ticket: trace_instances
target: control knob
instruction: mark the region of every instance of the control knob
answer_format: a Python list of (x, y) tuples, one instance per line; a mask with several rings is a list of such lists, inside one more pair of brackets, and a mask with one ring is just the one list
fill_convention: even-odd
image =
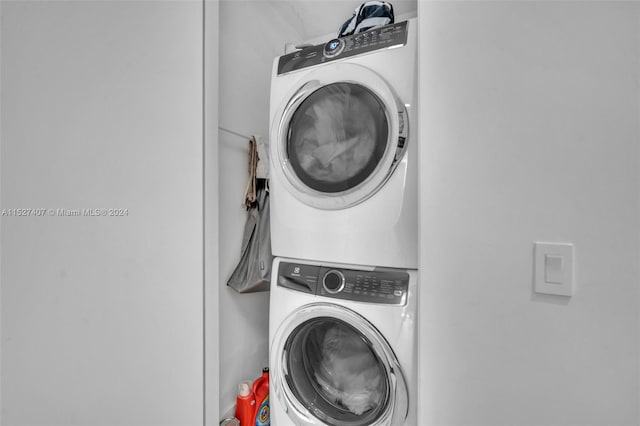
[(340, 54), (344, 50), (345, 44), (343, 40), (338, 38), (328, 41), (325, 45), (323, 51), (323, 55), (328, 58), (334, 57)]
[(344, 274), (340, 271), (335, 269), (331, 269), (325, 273), (322, 279), (322, 284), (324, 288), (328, 293), (335, 294), (341, 292), (345, 285), (345, 278)]

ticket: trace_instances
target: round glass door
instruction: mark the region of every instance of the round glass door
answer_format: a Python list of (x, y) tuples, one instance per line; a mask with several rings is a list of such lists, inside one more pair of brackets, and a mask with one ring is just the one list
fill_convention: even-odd
[(287, 153), (291, 166), (300, 180), (312, 190), (333, 194), (351, 190), (366, 180), (378, 166), (385, 152), (387, 146), (389, 125), (383, 104), (375, 94), (363, 86), (353, 83), (340, 82), (327, 85), (315, 91), (300, 104), (290, 119), (287, 140)]
[(370, 69), (354, 64), (333, 64), (310, 73), (284, 97), (284, 101), (276, 112), (271, 128), (271, 151), (272, 163), (276, 172), (283, 174), (282, 183), (288, 191), (301, 201), (313, 207), (330, 210), (344, 209), (365, 201), (384, 185), (405, 153), (408, 136), (408, 128), (406, 108), (397, 98), (384, 79)]
[(389, 400), (389, 383), (384, 366), (373, 350), (369, 341), (350, 325), (334, 318), (322, 317), (305, 322), (293, 331), (285, 344), (287, 377), (288, 386), (297, 399), (313, 414), (325, 423), (333, 425), (371, 425), (384, 412)]
[(398, 361), (388, 343), (377, 329), (359, 314), (345, 307), (324, 303), (315, 303), (303, 306), (291, 313), (278, 328), (273, 338), (270, 357), (272, 361), (272, 390), (279, 403), (285, 405), (285, 410), (295, 424), (306, 425), (375, 426), (402, 423), (407, 416), (408, 392)]

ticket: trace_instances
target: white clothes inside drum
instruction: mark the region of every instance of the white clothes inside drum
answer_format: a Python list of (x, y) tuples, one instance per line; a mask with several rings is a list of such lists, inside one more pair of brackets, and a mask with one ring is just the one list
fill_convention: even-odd
[(300, 173), (320, 185), (360, 180), (359, 176), (367, 176), (378, 163), (383, 153), (387, 138), (387, 128), (384, 110), (380, 102), (372, 93), (347, 83), (337, 83), (325, 86), (318, 90), (302, 103), (291, 122), (295, 123), (291, 129), (289, 143), (289, 154)]
[(322, 358), (319, 369), (315, 375), (317, 382), (321, 387), (325, 397), (342, 406), (357, 415), (380, 405), (384, 396), (384, 382), (380, 373), (380, 367), (371, 349), (362, 338), (349, 327), (340, 324), (336, 324), (326, 332), (322, 346)]

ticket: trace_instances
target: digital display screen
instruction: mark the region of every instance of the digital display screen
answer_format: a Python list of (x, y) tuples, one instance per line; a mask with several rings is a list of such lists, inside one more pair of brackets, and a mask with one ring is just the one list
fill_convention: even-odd
[(329, 46), (328, 46), (330, 50), (335, 50), (340, 45), (340, 41), (338, 40), (334, 40), (329, 43)]

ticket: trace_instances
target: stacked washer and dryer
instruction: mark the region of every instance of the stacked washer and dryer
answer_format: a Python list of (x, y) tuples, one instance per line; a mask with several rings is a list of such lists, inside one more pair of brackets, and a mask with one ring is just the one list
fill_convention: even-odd
[(312, 46), (275, 59), (271, 84), (270, 137), (271, 177), (271, 234), (274, 259), (271, 284), (269, 336), (270, 348), (270, 396), (272, 425), (416, 425), (416, 364), (417, 221), (416, 58), (416, 21), (411, 19)]

